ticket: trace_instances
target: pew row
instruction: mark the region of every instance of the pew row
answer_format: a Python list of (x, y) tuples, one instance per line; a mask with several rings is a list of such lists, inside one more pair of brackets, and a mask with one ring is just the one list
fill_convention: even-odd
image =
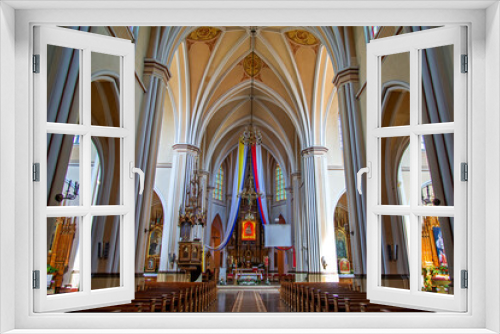
[(349, 286), (337, 283), (317, 282), (312, 282), (308, 283), (304, 282), (299, 283), (291, 282), (282, 282), (280, 289), (280, 299), (294, 312), (424, 312), (419, 310), (389, 306), (371, 303), (367, 298), (366, 293), (359, 291), (355, 291)]
[(134, 312), (204, 312), (216, 301), (217, 295), (217, 288), (215, 282), (192, 283), (188, 282), (148, 282), (143, 286), (139, 286), (135, 294), (135, 298), (129, 304), (117, 305), (78, 311), (75, 312)]

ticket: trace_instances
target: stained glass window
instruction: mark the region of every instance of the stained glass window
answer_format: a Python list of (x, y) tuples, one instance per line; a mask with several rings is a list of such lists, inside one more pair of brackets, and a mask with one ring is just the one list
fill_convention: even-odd
[(276, 201), (286, 200), (286, 195), (284, 177), (282, 171), (282, 170), (278, 164), (275, 171), (276, 192)]
[(221, 166), (216, 176), (215, 185), (215, 187), (213, 193), (213, 198), (219, 200), (223, 200), (222, 192), (223, 186), (224, 172)]

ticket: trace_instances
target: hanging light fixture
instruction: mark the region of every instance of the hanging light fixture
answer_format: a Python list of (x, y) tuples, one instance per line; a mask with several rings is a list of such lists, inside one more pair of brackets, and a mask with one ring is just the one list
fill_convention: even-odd
[(245, 145), (253, 145), (262, 143), (262, 135), (260, 131), (253, 125), (253, 107), (255, 98), (254, 95), (254, 78), (257, 72), (257, 63), (255, 57), (255, 44), (256, 28), (251, 26), (251, 40), (251, 56), (250, 69), (249, 73), (251, 80), (250, 105), (250, 124), (246, 126), (243, 133), (242, 140)]

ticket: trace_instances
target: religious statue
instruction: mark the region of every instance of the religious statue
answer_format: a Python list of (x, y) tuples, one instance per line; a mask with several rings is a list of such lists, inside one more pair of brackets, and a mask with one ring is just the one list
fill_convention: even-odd
[(154, 230), (151, 234), (150, 241), (150, 245), (148, 253), (149, 256), (159, 255), (160, 254), (161, 240), (161, 233), (159, 233), (155, 231)]

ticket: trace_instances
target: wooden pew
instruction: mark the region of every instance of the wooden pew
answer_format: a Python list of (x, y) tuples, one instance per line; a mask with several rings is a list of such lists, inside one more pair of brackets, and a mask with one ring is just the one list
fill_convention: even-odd
[(303, 282), (299, 283), (291, 282), (282, 282), (280, 293), (281, 300), (294, 311), (301, 312), (419, 312), (418, 310), (375, 304), (370, 303), (365, 293), (359, 291), (359, 286), (355, 290), (349, 285), (345, 285), (336, 283), (318, 282)]
[(146, 282), (144, 286), (139, 288), (136, 292), (135, 297), (130, 304), (119, 305), (82, 311), (78, 312), (203, 312), (217, 299), (217, 288), (215, 282), (208, 282), (204, 283), (196, 282)]

